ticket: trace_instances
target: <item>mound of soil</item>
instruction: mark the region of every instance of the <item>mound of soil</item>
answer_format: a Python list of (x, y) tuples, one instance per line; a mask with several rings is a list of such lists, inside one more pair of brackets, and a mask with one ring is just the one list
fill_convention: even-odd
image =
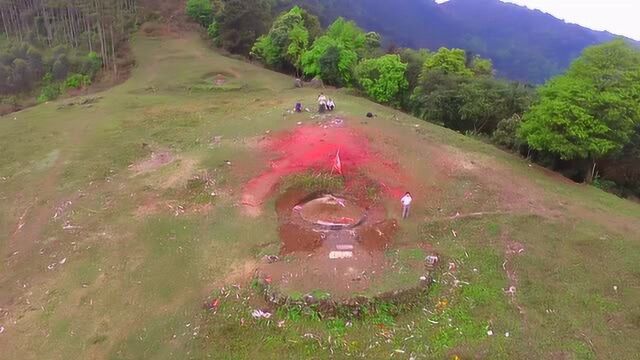
[(365, 169), (371, 181), (377, 183), (378, 187), (391, 196), (396, 197), (403, 191), (392, 184), (396, 182), (401, 184), (406, 176), (396, 165), (371, 149), (368, 138), (358, 131), (347, 126), (321, 126), (298, 126), (294, 131), (281, 133), (265, 139), (260, 143), (260, 147), (274, 157), (268, 169), (248, 182), (243, 191), (242, 204), (249, 208), (259, 208), (284, 177), (313, 170), (318, 171), (332, 171), (338, 153), (340, 159), (343, 175), (348, 178), (354, 177)]

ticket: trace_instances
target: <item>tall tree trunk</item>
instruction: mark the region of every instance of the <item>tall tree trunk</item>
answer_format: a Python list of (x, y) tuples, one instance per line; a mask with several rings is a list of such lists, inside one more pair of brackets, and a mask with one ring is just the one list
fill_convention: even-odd
[(586, 174), (585, 179), (585, 183), (588, 184), (592, 184), (595, 179), (596, 175), (597, 164), (595, 159), (591, 159), (587, 164)]

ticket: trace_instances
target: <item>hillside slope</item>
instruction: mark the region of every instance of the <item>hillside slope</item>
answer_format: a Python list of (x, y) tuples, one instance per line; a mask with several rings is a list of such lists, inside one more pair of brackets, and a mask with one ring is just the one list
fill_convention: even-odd
[[(325, 90), (337, 102), (338, 112), (322, 117), (312, 112), (288, 113), (297, 100), (312, 108), (319, 90), (294, 88), (292, 78), (216, 54), (194, 33), (172, 33), (170, 29), (153, 38), (139, 33), (131, 42), (138, 65), (127, 82), (93, 97), (46, 103), (0, 119), (0, 343), (2, 359), (182, 359), (186, 358), (281, 359), (358, 357), (372, 359), (395, 357), (462, 358), (556, 359), (561, 358), (621, 359), (640, 353), (640, 206), (590, 187), (575, 184), (491, 146), (338, 90)], [(331, 167), (335, 152), (323, 152), (324, 134), (331, 134), (335, 126), (366, 145), (371, 160), (362, 173), (353, 174), (358, 159), (345, 145), (344, 170), (347, 178), (385, 173), (384, 183), (370, 184), (364, 189), (398, 225), (388, 249), (380, 254), (395, 277), (391, 284), (419, 282), (402, 264), (412, 262), (424, 267), (425, 254), (439, 254), (443, 268), (428, 296), (415, 299), (418, 306), (399, 308), (383, 303), (374, 317), (319, 319), (316, 312), (270, 307), (253, 290), (251, 278), (265, 255), (280, 254), (281, 246), (276, 206), (283, 168), (304, 175), (310, 169), (297, 162), (302, 154), (313, 154), (323, 168)], [(259, 211), (248, 213), (244, 198), (249, 182), (262, 174), (277, 187), (265, 189)], [(410, 220), (400, 221), (395, 188), (412, 191), (415, 200)], [(273, 315), (268, 319), (254, 319), (252, 312), (259, 308)], [(284, 264), (308, 257), (303, 253), (283, 256)], [(283, 141), (287, 147), (285, 154), (273, 149)], [(310, 132), (321, 139), (304, 137)]]
[(552, 76), (561, 73), (586, 47), (614, 39), (615, 35), (605, 32), (595, 31), (576, 25), (567, 23), (543, 12), (495, 0), (452, 0), (439, 5), (433, 0), (363, 0), (359, 1), (337, 0), (280, 0), (280, 8), (284, 8), (292, 3), (301, 4), (318, 14), (326, 25), (339, 16), (355, 20), (359, 25), (368, 30), (380, 32), (388, 41), (407, 47), (436, 49), (440, 47), (458, 47), (493, 59), (500, 76), (533, 83), (541, 83)]

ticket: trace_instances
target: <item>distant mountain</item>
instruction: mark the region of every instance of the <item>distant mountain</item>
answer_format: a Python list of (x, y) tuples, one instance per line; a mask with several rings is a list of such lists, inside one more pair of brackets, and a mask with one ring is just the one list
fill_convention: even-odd
[(284, 8), (294, 3), (301, 5), (318, 14), (324, 24), (328, 24), (339, 16), (354, 20), (362, 27), (369, 31), (376, 31), (382, 34), (387, 42), (391, 42), (404, 47), (436, 49), (440, 47), (458, 47), (492, 59), (499, 75), (512, 79), (534, 83), (541, 83), (551, 77), (564, 71), (585, 47), (612, 40), (618, 36), (607, 32), (596, 31), (577, 25), (567, 23), (543, 12), (496, 0), (452, 0), (439, 5), (433, 0), (279, 0), (277, 7)]

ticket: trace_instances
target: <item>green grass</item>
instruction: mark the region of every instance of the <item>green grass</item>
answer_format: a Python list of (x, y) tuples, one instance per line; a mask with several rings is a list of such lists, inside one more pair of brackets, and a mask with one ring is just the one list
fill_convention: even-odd
[[(265, 206), (261, 217), (245, 218), (238, 204), (243, 184), (268, 167), (270, 158), (251, 145), (268, 131), (273, 133), (316, 121), (305, 114), (285, 114), (299, 99), (309, 106), (317, 95), (315, 89), (294, 89), (292, 78), (211, 52), (194, 34), (181, 39), (134, 37), (132, 44), (138, 65), (128, 81), (101, 94), (102, 99), (89, 108), (77, 106), (58, 109), (62, 102), (51, 102), (0, 118), (0, 226), (0, 245), (6, 255), (18, 241), (26, 241), (15, 258), (0, 262), (0, 299), (16, 322), (0, 319), (6, 330), (0, 337), (1, 357), (16, 359), (129, 359), (150, 358), (283, 359), (372, 358), (428, 358), (555, 359), (630, 359), (640, 352), (640, 206), (592, 188), (563, 182), (496, 148), (338, 90), (326, 89), (332, 98), (340, 99), (338, 114), (370, 137), (374, 151), (387, 154), (399, 168), (407, 169), (426, 200), (417, 202), (411, 219), (401, 223), (396, 242), (385, 258), (399, 265), (380, 286), (384, 290), (417, 283), (426, 251), (440, 254), (445, 271), (449, 262), (456, 262), (455, 275), (439, 274), (428, 296), (420, 299), (420, 306), (402, 310), (384, 303), (362, 319), (319, 319), (319, 315), (292, 308), (276, 311), (271, 319), (254, 320), (249, 313), (258, 305), (255, 293), (239, 291), (250, 298), (225, 297), (216, 315), (201, 308), (206, 297), (237, 281), (237, 271), (278, 250), (278, 230), (273, 198)], [(522, 211), (448, 220), (456, 212), (490, 211), (500, 204), (500, 188), (483, 180), (508, 174), (507, 182), (536, 189), (535, 200), (558, 213), (542, 215)], [(467, 174), (446, 177), (434, 170), (432, 146), (444, 146), (487, 166), (480, 177)], [(305, 173), (287, 180), (286, 185), (339, 192), (344, 186), (340, 177)], [(129, 167), (159, 148), (169, 151), (179, 159), (155, 171), (135, 176)], [(522, 244), (525, 252), (508, 260), (517, 278), (515, 303), (503, 293), (510, 281), (504, 269), (506, 239)], [(190, 208), (211, 204), (209, 212), (176, 214), (165, 205), (173, 200)], [(386, 199), (380, 188), (365, 189), (369, 197), (385, 201), (392, 217), (398, 199)], [(39, 224), (29, 239), (11, 239), (23, 214), (27, 231)], [(207, 79), (222, 73), (229, 81), (220, 89), (208, 89)], [(53, 219), (54, 210), (66, 201), (73, 203), (61, 218)], [(145, 216), (135, 215), (144, 204), (157, 206)], [(214, 183), (205, 183), (198, 176), (206, 172)], [(65, 220), (78, 228), (64, 230)], [(373, 119), (363, 118), (370, 111), (379, 115)]]
[(285, 179), (281, 187), (283, 190), (295, 188), (296, 189), (302, 189), (308, 192), (326, 191), (331, 192), (341, 191), (344, 187), (344, 179), (340, 176), (322, 172), (309, 172), (301, 174), (292, 175)]

